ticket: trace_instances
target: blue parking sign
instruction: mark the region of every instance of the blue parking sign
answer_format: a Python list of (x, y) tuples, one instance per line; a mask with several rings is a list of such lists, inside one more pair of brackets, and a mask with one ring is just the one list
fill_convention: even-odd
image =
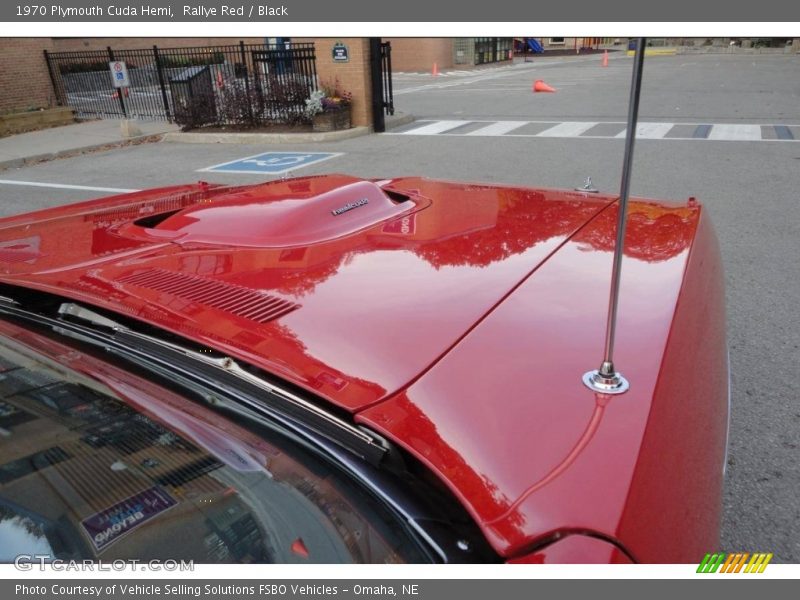
[(208, 167), (199, 171), (206, 172), (249, 173), (256, 174), (282, 174), (303, 167), (336, 157), (343, 153), (303, 152), (267, 152), (256, 155), (242, 158), (232, 161)]

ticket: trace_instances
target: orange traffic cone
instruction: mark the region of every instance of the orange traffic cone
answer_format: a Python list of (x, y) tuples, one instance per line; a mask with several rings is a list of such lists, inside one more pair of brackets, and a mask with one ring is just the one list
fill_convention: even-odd
[(309, 558), (310, 554), (307, 547), (302, 539), (303, 538), (297, 538), (290, 546), (292, 552), (302, 558)]
[(432, 76), (438, 76), (439, 74), (438, 64), (435, 62), (433, 63), (432, 72)]
[(533, 85), (532, 92), (555, 92), (558, 91), (541, 80), (536, 80)]
[(608, 67), (608, 51), (606, 50), (605, 49), (602, 61), (602, 67)]

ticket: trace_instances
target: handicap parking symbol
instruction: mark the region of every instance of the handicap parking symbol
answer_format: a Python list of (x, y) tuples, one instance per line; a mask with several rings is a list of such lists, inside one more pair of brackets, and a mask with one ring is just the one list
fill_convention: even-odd
[(282, 174), (303, 167), (336, 157), (343, 153), (306, 152), (268, 152), (246, 157), (209, 167), (199, 170), (205, 172), (249, 173), (256, 174)]

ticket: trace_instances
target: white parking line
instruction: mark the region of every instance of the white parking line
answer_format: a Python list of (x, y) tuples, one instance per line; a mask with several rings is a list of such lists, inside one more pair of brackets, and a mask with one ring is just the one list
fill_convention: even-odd
[(454, 121), (445, 120), (441, 121), (437, 121), (428, 125), (423, 126), (404, 133), (408, 133), (416, 135), (435, 135), (455, 128), (469, 122), (470, 121)]
[(0, 179), (0, 184), (9, 185), (63, 189), (67, 189), (89, 191), (94, 191), (118, 193), (128, 193), (141, 191), (137, 189), (129, 189), (102, 187), (86, 186), (65, 184), (61, 184), (38, 182)]
[[(661, 139), (674, 127), (675, 123), (638, 123), (636, 131), (636, 139)], [(614, 137), (623, 138), (626, 136), (627, 128), (626, 128), (619, 133)]]
[(537, 134), (537, 137), (576, 137), (587, 131), (599, 123), (596, 122), (564, 122), (547, 129)]
[(469, 136), (496, 136), (505, 134), (525, 125), (529, 122), (526, 121), (500, 121), (485, 126), (465, 134)]
[[(620, 139), (625, 137), (625, 123), (616, 121), (590, 122), (526, 121), (506, 121), (482, 119), (477, 120), (473, 119), (438, 121), (425, 119), (414, 124), (411, 129), (395, 132), (387, 132), (380, 135), (427, 135), (477, 137), (485, 136), (498, 137), (528, 137), (602, 139)], [(791, 130), (795, 128), (800, 128), (799, 124), (708, 124), (688, 123), (640, 122), (637, 126), (637, 139), (656, 140), (687, 140), (787, 142), (799, 143), (800, 139)], [(538, 133), (524, 133), (519, 130), (527, 124), (545, 127)], [(478, 127), (469, 132), (458, 127), (474, 123)], [(606, 129), (593, 132), (589, 131), (596, 125), (603, 125)], [(678, 126), (693, 129), (695, 133), (673, 129)], [(774, 130), (774, 134), (770, 134), (770, 130)], [(706, 135), (710, 128), (710, 135)]]
[(712, 127), (707, 139), (712, 140), (736, 140), (741, 141), (756, 140), (760, 141), (762, 139), (761, 134), (761, 125), (755, 125), (721, 124), (717, 124)]

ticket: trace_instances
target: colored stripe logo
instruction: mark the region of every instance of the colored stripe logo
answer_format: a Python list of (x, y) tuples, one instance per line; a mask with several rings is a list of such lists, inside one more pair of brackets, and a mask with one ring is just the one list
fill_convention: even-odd
[(723, 553), (707, 553), (697, 569), (696, 573), (763, 573), (769, 563), (773, 557), (773, 553), (733, 553), (729, 554)]

